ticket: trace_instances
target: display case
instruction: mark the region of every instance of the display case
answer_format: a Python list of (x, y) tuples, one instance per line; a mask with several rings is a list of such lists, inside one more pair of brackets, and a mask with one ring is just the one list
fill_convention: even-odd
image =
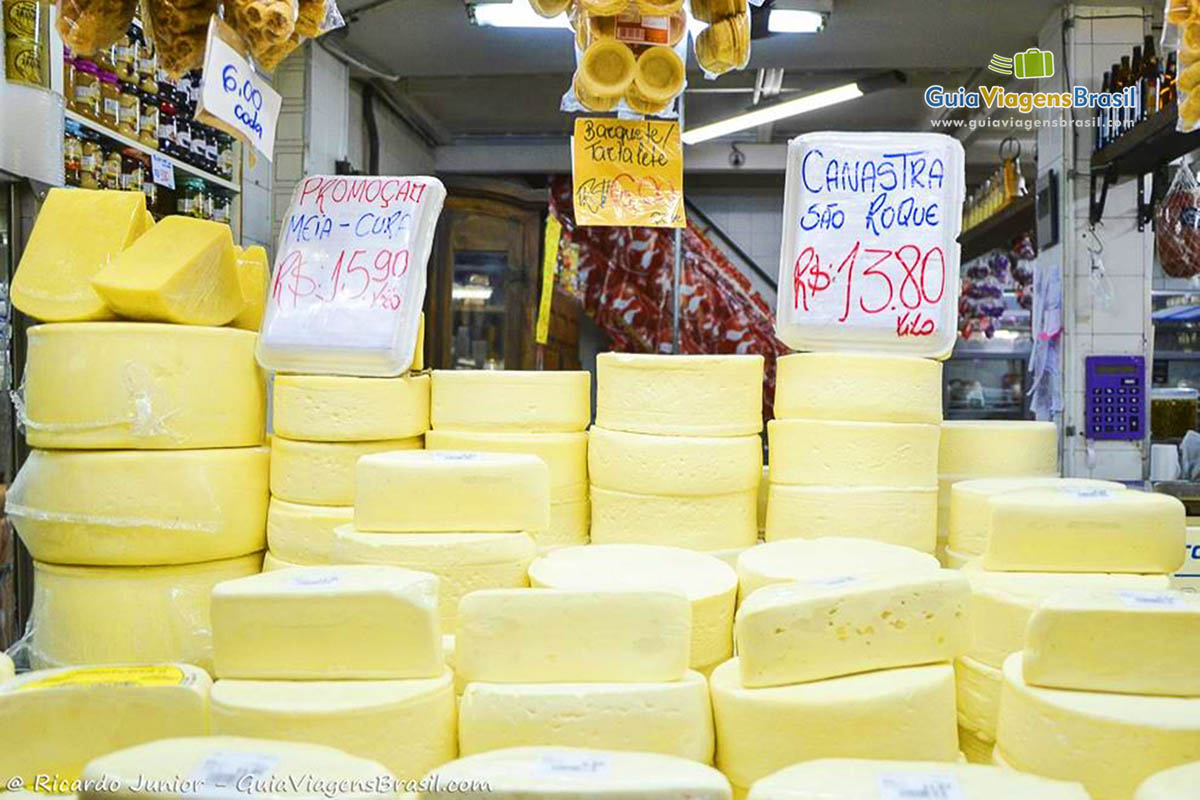
[(1018, 336), (997, 341), (981, 342), (960, 341), (943, 369), (944, 400), (943, 404), (945, 419), (1030, 419), (1028, 362), (1030, 351), (1030, 340)]

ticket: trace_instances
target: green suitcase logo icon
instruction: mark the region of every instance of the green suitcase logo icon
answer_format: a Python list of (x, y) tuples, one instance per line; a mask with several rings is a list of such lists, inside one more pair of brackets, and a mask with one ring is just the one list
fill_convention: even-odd
[(1023, 53), (1017, 53), (1013, 55), (1014, 71), (1015, 77), (1019, 79), (1031, 79), (1048, 78), (1054, 76), (1054, 57), (1052, 52), (1031, 48)]

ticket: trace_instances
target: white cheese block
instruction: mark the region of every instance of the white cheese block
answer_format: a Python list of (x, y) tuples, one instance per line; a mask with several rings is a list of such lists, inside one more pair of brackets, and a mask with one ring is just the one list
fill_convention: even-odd
[(743, 601), (755, 590), (771, 584), (799, 581), (803, 582), (826, 581), (848, 577), (860, 578), (873, 575), (935, 573), (941, 568), (934, 556), (908, 548), (864, 539), (822, 538), (818, 539), (792, 539), (762, 544), (748, 550), (738, 558), (737, 569), (740, 585), (740, 596)]
[(458, 609), (460, 598), (473, 591), (492, 588), (520, 588), (528, 585), (527, 571), (537, 552), (535, 542), (527, 533), (490, 533), (388, 534), (359, 532), (351, 525), (336, 529), (333, 556), (334, 563), (388, 564), (431, 573), (439, 578), (438, 596), (441, 624), (444, 633), (454, 633)]
[(773, 483), (770, 488), (769, 504), (765, 537), (768, 542), (796, 538), (841, 537), (870, 539), (908, 547), (932, 554), (936, 546), (937, 520), (937, 489), (932, 487), (876, 487), (796, 486)]
[(459, 747), (463, 756), (515, 746), (566, 746), (660, 753), (711, 764), (714, 746), (712, 720), (707, 683), (702, 675), (689, 671), (681, 681), (624, 683), (469, 683), (461, 699), (459, 718)]
[(267, 512), (267, 542), (272, 556), (299, 565), (314, 565), (331, 563), (335, 528), (353, 522), (353, 506), (322, 506), (292, 503), (277, 497), (272, 497)]
[(549, 526), (546, 531), (535, 533), (539, 547), (546, 548), (580, 545), (588, 543), (590, 534), (590, 525), (591, 509), (590, 500), (585, 496), (582, 500), (557, 503), (551, 502)]
[(1065, 488), (1057, 489), (1031, 489), (1002, 494), (991, 498), (987, 545), (982, 564), (988, 570), (1025, 571), (1172, 573), (1181, 565), (1186, 537), (1184, 505), (1177, 499), (1160, 493)]
[(456, 672), (463, 680), (508, 683), (673, 681), (682, 679), (688, 670), (691, 630), (691, 604), (683, 594), (669, 591), (554, 589), (501, 589), (472, 592), (460, 601), (456, 645)]
[(960, 553), (949, 548), (944, 548), (941, 553), (941, 559), (946, 567), (952, 569), (960, 569), (976, 557), (969, 554)]
[(98, 666), (32, 671), (0, 686), (0, 775), (8, 789), (10, 779), (19, 778), (32, 790), (38, 775), (75, 781), (89, 761), (108, 752), (159, 738), (206, 734), (211, 679), (202, 669), (181, 663), (130, 666)]
[(1147, 778), (1138, 788), (1132, 800), (1191, 800), (1200, 785), (1200, 759), (1192, 763), (1168, 769)]
[(737, 658), (720, 665), (712, 674), (711, 686), (718, 747), (717, 766), (737, 786), (751, 786), (758, 780), (796, 762), (835, 757), (942, 761), (953, 762), (958, 756), (953, 670), (948, 663), (872, 672), (814, 682), (767, 688), (746, 688), (740, 683)]
[(594, 487), (616, 491), (650, 495), (696, 496), (716, 495), (757, 489), (762, 475), (762, 441), (758, 435), (740, 436), (673, 436), (638, 434), (593, 426), (589, 432), (588, 456), (590, 479)]
[(1032, 615), (1027, 629), (1024, 661), (1024, 679), (1031, 685), (1055, 688), (1152, 695), (1200, 697), (1200, 597), (1180, 592), (1140, 592), (1125, 590), (1074, 590), (1058, 592), (1042, 602)]
[(938, 425), (928, 424), (836, 421), (800, 419), (775, 419), (768, 424), (770, 447), (770, 481), (779, 484), (830, 486), (935, 486), (938, 474)]
[(1003, 677), (1002, 670), (964, 655), (954, 661), (957, 692), (957, 710), (960, 727), (970, 730), (976, 737), (993, 744), (995, 740)]
[(673, 355), (602, 353), (596, 359), (597, 376), (596, 425), (604, 428), (645, 434), (691, 436), (734, 436), (756, 434), (762, 430), (762, 393), (764, 358), (758, 355)]
[(731, 800), (728, 779), (711, 767), (686, 759), (658, 754), (562, 747), (514, 747), (465, 757), (443, 765), (434, 772), (443, 786), (452, 781), (461, 786), (487, 786), (486, 790), (477, 791), (434, 787), (417, 795), (423, 800), (457, 799), (462, 800), (673, 800)]
[(529, 566), (529, 576), (533, 587), (597, 591), (607, 590), (670, 591), (682, 593), (690, 600), (692, 625), (690, 666), (696, 670), (722, 661), (732, 656), (732, 630), (738, 577), (732, 568), (710, 555), (677, 548), (646, 545), (592, 545), (557, 549), (540, 557)]
[(1200, 759), (1200, 698), (1157, 697), (1049, 689), (1030, 686), (1023, 679), (1022, 654), (1014, 653), (1004, 664), (1004, 682), (998, 722), (997, 751), (1012, 768), (1038, 775), (1083, 783), (1095, 800), (1128, 800), (1144, 779), (1167, 768)]
[(212, 731), (214, 735), (315, 743), (335, 747), (349, 754), (380, 763), (400, 779), (419, 780), (424, 774), (457, 755), (456, 714), (452, 673), (445, 669), (439, 676), (423, 679), (375, 681), (285, 681), (219, 680), (212, 688)]
[(269, 572), (284, 569), (288, 569), (301, 566), (311, 566), (308, 564), (302, 564), (287, 561), (275, 555), (268, 551), (263, 555), (262, 572)]
[(395, 378), (378, 378), (320, 375), (283, 375), (275, 376), (273, 393), (273, 428), (276, 435), (295, 440), (326, 441), (369, 441), (403, 439), (421, 436), (428, 430), (430, 417), (430, 379), (428, 375), (408, 375)]
[(1057, 474), (1057, 455), (1058, 443), (1057, 426), (1052, 422), (1016, 420), (955, 420), (942, 422), (939, 455), (939, 469), (941, 473), (977, 477), (1053, 476)]
[(13, 660), (6, 654), (0, 651), (0, 684), (13, 678), (15, 674), (15, 670)]
[(969, 645), (969, 619), (970, 583), (959, 573), (948, 569), (923, 573), (831, 578), (769, 585), (751, 594), (738, 608), (735, 624), (735, 644), (739, 656), (741, 685), (750, 688), (800, 683), (867, 671), (948, 661), (963, 653)]
[(1173, 588), (1183, 591), (1192, 592), (1200, 592), (1200, 526), (1190, 524), (1191, 520), (1189, 520), (1183, 565), (1172, 575), (1171, 584)]
[(383, 565), (336, 565), (274, 571), (219, 584), (212, 592), (212, 615), (215, 674), (220, 678), (318, 680), (426, 678), (439, 676), (443, 668), (441, 629), (438, 617), (438, 580), (432, 574)]
[(87, 664), (185, 662), (212, 671), (210, 593), (215, 584), (260, 572), (262, 556), (255, 554), (240, 558), (186, 565), (150, 567), (73, 567), (34, 562), (34, 592), (27, 647), (34, 668)]
[(942, 422), (942, 365), (937, 361), (916, 357), (838, 352), (791, 354), (778, 359), (774, 410), (778, 420), (794, 418), (876, 422), (938, 423)]
[(984, 765), (995, 765), (995, 748), (994, 737), (985, 737), (975, 731), (959, 726), (959, 740), (960, 750), (968, 763)]
[(353, 506), (355, 502), (356, 463), (363, 456), (394, 451), (421, 450), (424, 444), (421, 437), (403, 439), (365, 442), (316, 442), (291, 440), (278, 435), (271, 438), (270, 485), (272, 495), (296, 504), (331, 506)]
[(406, 532), (466, 531), (492, 532), (543, 531), (549, 527), (549, 469), (539, 457), (526, 454), (437, 451), (382, 453), (361, 458), (357, 468), (355, 511), (355, 526), (361, 531)]
[(432, 428), (459, 431), (516, 432), (576, 432), (586, 430), (591, 417), (590, 373), (585, 371), (439, 370), (434, 370), (432, 376)]
[(524, 453), (540, 457), (549, 468), (551, 503), (580, 501), (587, 498), (588, 486), (588, 434), (584, 432), (539, 433), (459, 431), (435, 430), (428, 433), (425, 440), (426, 449), (469, 452)]
[(593, 487), (591, 491), (592, 514), (590, 536), (594, 544), (655, 544), (704, 551), (720, 550), (751, 546), (757, 539), (757, 489), (753, 488), (730, 493), (698, 496), (636, 494)]
[(34, 559), (45, 562), (84, 565), (145, 565), (191, 563), (237, 557), (264, 550), (268, 487), (269, 450), (264, 447), (160, 451), (32, 451), (8, 491), (5, 510)]

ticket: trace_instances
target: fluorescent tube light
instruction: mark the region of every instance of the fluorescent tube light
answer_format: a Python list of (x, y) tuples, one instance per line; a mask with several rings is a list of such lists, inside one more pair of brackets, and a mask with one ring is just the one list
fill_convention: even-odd
[(743, 130), (756, 127), (862, 97), (865, 93), (856, 82), (775, 104), (754, 109), (743, 114), (683, 132), (681, 138), (684, 144), (693, 145)]
[(570, 25), (565, 13), (552, 18), (545, 18), (536, 13), (525, 0), (515, 0), (515, 2), (489, 2), (472, 4), (469, 8), (472, 20), (475, 25), (505, 28), (569, 29)]
[(827, 16), (819, 12), (781, 8), (770, 9), (768, 20), (768, 29), (769, 33), (790, 34), (817, 33), (824, 29)]

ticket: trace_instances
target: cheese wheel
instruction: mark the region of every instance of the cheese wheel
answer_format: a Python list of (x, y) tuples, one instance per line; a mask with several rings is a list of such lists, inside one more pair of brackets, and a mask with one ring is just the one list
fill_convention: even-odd
[(591, 373), (581, 371), (434, 370), (432, 374), (431, 413), (432, 428), (458, 431), (513, 432), (577, 432), (586, 430), (591, 417)]
[(959, 726), (959, 741), (960, 749), (969, 764), (992, 765), (996, 763), (994, 759), (995, 749), (994, 738), (985, 738), (975, 731)]
[(927, 424), (872, 422), (851, 422), (798, 419), (776, 419), (767, 424), (770, 443), (770, 479), (772, 483), (825, 486), (911, 486), (934, 487), (937, 480), (938, 426)]
[(589, 543), (591, 506), (587, 496), (581, 500), (551, 504), (549, 527), (545, 532), (535, 532), (535, 538), (540, 548), (546, 548), (579, 545)]
[(1144, 779), (1165, 769), (1200, 759), (1200, 698), (1155, 697), (1047, 689), (1029, 686), (1023, 679), (1022, 654), (1014, 653), (1004, 663), (1004, 684), (998, 722), (997, 750), (1012, 767), (1024, 772), (1083, 783), (1095, 800), (1127, 800)]
[(942, 559), (945, 566), (952, 569), (960, 569), (976, 557), (971, 554), (959, 553), (949, 548), (942, 549)]
[(765, 530), (768, 507), (769, 493), (769, 466), (764, 466), (761, 475), (757, 495), (757, 523), (761, 539), (761, 533)]
[(263, 556), (262, 572), (269, 572), (284, 569), (288, 569), (300, 566), (307, 566), (309, 565), (290, 562), (274, 555), (268, 551)]
[(704, 436), (739, 436), (759, 433), (762, 428), (762, 390), (764, 359), (758, 355), (672, 355), (601, 353), (596, 360), (597, 376), (596, 425), (603, 428), (655, 435)]
[(769, 490), (769, 504), (765, 537), (768, 542), (794, 538), (842, 537), (870, 539), (912, 548), (932, 554), (936, 549), (937, 488), (896, 487), (796, 486), (772, 483)]
[(521, 453), (537, 456), (546, 463), (550, 474), (550, 494), (552, 503), (576, 502), (587, 498), (588, 489), (588, 433), (582, 432), (542, 433), (457, 431), (437, 430), (428, 432), (425, 441), (426, 449), (469, 452)]
[(462, 697), (459, 714), (459, 745), (463, 756), (515, 746), (566, 746), (660, 753), (711, 764), (714, 746), (712, 718), (707, 683), (702, 675), (689, 671), (681, 681), (622, 683), (469, 683)]
[(740, 585), (739, 595), (743, 600), (756, 590), (767, 585), (797, 581), (808, 582), (884, 574), (914, 574), (920, 572), (936, 572), (940, 566), (933, 556), (908, 548), (865, 539), (821, 538), (817, 539), (793, 539), (763, 544), (748, 550), (738, 558), (737, 569)]
[(15, 669), (12, 659), (4, 653), (0, 652), (0, 684), (13, 678), (15, 674)]
[(31, 790), (40, 776), (66, 781), (77, 780), (88, 762), (105, 753), (160, 738), (206, 734), (211, 679), (202, 669), (182, 663), (129, 666), (99, 666), (31, 671), (0, 686), (0, 773), (9, 789), (13, 778), (22, 779)]
[(957, 713), (960, 727), (972, 731), (974, 736), (992, 744), (995, 740), (1003, 677), (1001, 669), (983, 663), (964, 655), (954, 661), (957, 692)]
[(255, 554), (234, 559), (175, 566), (137, 567), (96, 567), (62, 566), (34, 562), (34, 590), (27, 646), (32, 665), (36, 668), (86, 664), (185, 662), (212, 671), (210, 596), (213, 587), (220, 582), (260, 572), (262, 556)]
[(795, 418), (874, 422), (938, 423), (942, 422), (942, 365), (936, 361), (917, 357), (838, 352), (791, 354), (778, 359), (774, 410), (777, 419)]
[(329, 506), (353, 506), (355, 502), (356, 463), (362, 456), (395, 451), (420, 450), (424, 445), (421, 437), (392, 440), (364, 442), (316, 442), (291, 440), (277, 435), (271, 438), (270, 486), (272, 495), (297, 504)]
[(87, 565), (157, 565), (210, 561), (256, 553), (264, 548), (269, 452), (265, 447), (163, 451), (32, 451), (9, 489), (5, 509), (33, 558), (42, 562)]
[(1171, 579), (1172, 588), (1190, 592), (1200, 592), (1200, 526), (1188, 524), (1184, 560), (1182, 565), (1173, 575)]
[(758, 435), (716, 437), (648, 435), (594, 427), (589, 432), (588, 452), (589, 472), (592, 485), (603, 489), (648, 495), (695, 496), (725, 494), (748, 490), (757, 491), (762, 472), (762, 442)]
[(669, 496), (637, 494), (608, 490), (593, 486), (591, 490), (592, 514), (590, 536), (594, 544), (622, 544), (629, 543), (656, 544), (705, 551), (721, 550), (752, 545), (757, 539), (756, 511), (757, 489), (750, 489), (724, 494), (701, 496)]
[(351, 755), (377, 762), (403, 780), (416, 780), (457, 755), (456, 718), (452, 673), (445, 669), (439, 676), (424, 679), (343, 681), (220, 680), (213, 686), (211, 715), (213, 735), (312, 743), (335, 747)]
[(1181, 800), (1188, 797), (1188, 792), (1194, 792), (1197, 786), (1200, 786), (1200, 760), (1193, 763), (1167, 769), (1148, 778), (1139, 786), (1132, 800)]
[(395, 378), (377, 378), (321, 375), (277, 375), (274, 382), (273, 409), (273, 427), (276, 434), (287, 439), (332, 442), (394, 440), (421, 436), (428, 430), (430, 414), (430, 379), (428, 375), (408, 375)]
[(243, 249), (235, 245), (237, 271), (240, 289), (244, 304), (242, 308), (229, 324), (234, 327), (257, 332), (260, 328), (264, 313), (271, 274), (271, 268), (265, 248), (259, 244)]
[(30, 447), (57, 449), (179, 449), (252, 446), (264, 443), (266, 385), (254, 358), (256, 333), (237, 329), (125, 322), (42, 325), (29, 329), (21, 418)]
[(1056, 423), (1018, 420), (954, 420), (942, 422), (939, 455), (939, 469), (942, 474), (967, 475), (978, 478), (1021, 476), (1053, 476), (1057, 474), (1057, 457), (1058, 439)]
[(744, 688), (739, 679), (740, 666), (736, 657), (718, 667), (710, 677), (718, 747), (717, 766), (736, 786), (752, 786), (758, 780), (792, 764), (821, 758), (842, 757), (953, 762), (958, 755), (953, 672), (948, 663), (870, 672), (822, 681), (767, 688)]
[(271, 497), (267, 513), (267, 540), (271, 556), (299, 565), (331, 564), (335, 528), (353, 522), (353, 506), (319, 506), (292, 503), (277, 497)]

